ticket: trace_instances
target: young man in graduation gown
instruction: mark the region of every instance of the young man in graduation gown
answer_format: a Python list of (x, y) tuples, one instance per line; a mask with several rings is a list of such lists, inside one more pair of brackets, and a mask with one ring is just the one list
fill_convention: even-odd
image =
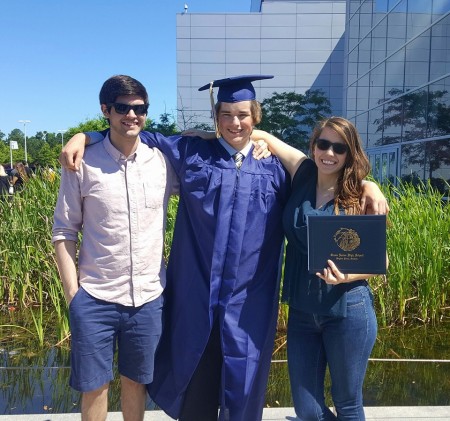
[(149, 390), (154, 401), (173, 417), (184, 421), (217, 420), (220, 405), (219, 420), (256, 421), (261, 419), (273, 345), (278, 309), (280, 268), (283, 234), (280, 217), (289, 193), (290, 180), (278, 159), (273, 157), (259, 161), (252, 158), (250, 136), (254, 125), (259, 124), (261, 111), (251, 82), (266, 76), (251, 76), (214, 81), (213, 86), (219, 86), (217, 112), (219, 138), (212, 141), (190, 138), (172, 139), (171, 143), (157, 135), (151, 135), (150, 140), (165, 153), (180, 178), (180, 201), (168, 269), (169, 282), (166, 290), (165, 325), (156, 361), (157, 373)]
[[(182, 421), (257, 421), (261, 420), (278, 313), (280, 268), (283, 237), (281, 218), (283, 207), (289, 195), (290, 179), (278, 159), (274, 156), (258, 161), (252, 157), (250, 137), (253, 126), (259, 122), (261, 113), (251, 81), (273, 77), (271, 76), (244, 76), (213, 81), (199, 90), (219, 88), (216, 107), (219, 136), (211, 141), (177, 135), (167, 138), (157, 133), (141, 132), (141, 140), (150, 146), (159, 148), (168, 158), (180, 180), (180, 198), (168, 268), (165, 294), (164, 327), (155, 362), (154, 381), (148, 388), (151, 397), (167, 414)], [(79, 153), (83, 146), (70, 149), (70, 144), (62, 161), (73, 162), (72, 152)], [(92, 143), (99, 134), (90, 133)], [(84, 144), (84, 136), (77, 142)]]

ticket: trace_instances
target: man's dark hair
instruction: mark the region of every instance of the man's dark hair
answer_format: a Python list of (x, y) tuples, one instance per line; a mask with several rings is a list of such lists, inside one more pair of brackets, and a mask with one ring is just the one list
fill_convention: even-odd
[(100, 91), (99, 97), (100, 103), (108, 105), (114, 103), (119, 96), (128, 95), (136, 95), (142, 98), (145, 104), (148, 104), (148, 95), (144, 86), (138, 80), (126, 75), (115, 75), (105, 81)]

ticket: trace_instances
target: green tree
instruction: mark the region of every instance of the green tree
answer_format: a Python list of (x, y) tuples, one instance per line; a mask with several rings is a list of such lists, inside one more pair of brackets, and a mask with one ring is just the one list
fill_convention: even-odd
[(153, 132), (158, 132), (166, 136), (169, 136), (178, 133), (177, 125), (176, 125), (174, 117), (170, 114), (166, 112), (160, 115), (159, 123), (148, 118), (145, 126), (145, 130)]
[(10, 156), (9, 143), (7, 143), (3, 141), (1, 141), (0, 144), (0, 164), (5, 165), (3, 164), (9, 163), (10, 159)]
[(63, 138), (68, 140), (74, 135), (79, 132), (96, 131), (100, 131), (110, 128), (106, 118), (99, 114), (97, 118), (93, 119), (87, 120), (75, 127), (68, 129)]
[(24, 136), (23, 132), (19, 129), (13, 129), (10, 133), (8, 137), (8, 142), (11, 141), (17, 141), (18, 143), (19, 148), (24, 148)]
[[(76, 133), (94, 131), (102, 131), (109, 128), (109, 125), (106, 118), (105, 119), (100, 113), (97, 118), (91, 119), (87, 119), (83, 122), (79, 123), (77, 126), (70, 128), (63, 134), (64, 144), (66, 144)], [(57, 159), (61, 151), (62, 147), (62, 142), (61, 133), (46, 133), (46, 142), (49, 144), (53, 158), (53, 162)], [(39, 162), (43, 165), (52, 165), (51, 163)]]
[(261, 104), (263, 112), (262, 120), (258, 127), (278, 137), (293, 146), (304, 151), (308, 150), (308, 144), (309, 134), (319, 120), (330, 115), (331, 111), (330, 102), (321, 90), (308, 90), (303, 94), (291, 92), (274, 93), (271, 97), (264, 99)]
[[(30, 165), (34, 164), (36, 160), (40, 150), (46, 142), (44, 141), (42, 137), (38, 137), (38, 135), (27, 138), (27, 149), (28, 161)], [(42, 132), (37, 132), (40, 133)]]
[[(12, 150), (13, 164), (19, 161), (23, 161), (25, 159), (24, 144), (24, 135), (20, 129), (13, 129), (10, 133), (6, 142), (8, 157), (6, 162), (10, 161), (10, 141), (16, 141), (18, 145), (19, 149)], [(27, 139), (27, 153), (28, 151), (28, 137)]]
[(51, 148), (47, 142), (43, 142), (40, 148), (34, 156), (35, 158), (34, 163), (38, 164), (43, 167), (52, 166), (50, 167), (55, 167), (56, 165), (58, 154), (59, 156), (60, 149)]

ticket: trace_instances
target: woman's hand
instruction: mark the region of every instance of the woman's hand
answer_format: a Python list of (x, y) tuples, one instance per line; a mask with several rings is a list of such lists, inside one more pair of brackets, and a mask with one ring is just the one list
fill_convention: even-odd
[(188, 129), (180, 133), (184, 136), (197, 137), (199, 137), (206, 140), (212, 140), (216, 138), (216, 135), (214, 131), (209, 131), (198, 129)]
[(78, 133), (74, 135), (64, 147), (61, 152), (58, 159), (62, 167), (71, 170), (75, 171), (79, 170), (81, 161), (84, 154), (86, 144), (89, 144), (89, 138), (86, 134), (82, 133)]
[(323, 273), (317, 272), (316, 275), (317, 276), (325, 281), (327, 284), (336, 285), (340, 283), (348, 282), (348, 274), (341, 273), (332, 260), (327, 260), (328, 267), (323, 269)]
[(270, 157), (272, 155), (269, 149), (268, 148), (268, 144), (263, 140), (258, 140), (256, 141), (252, 140), (254, 147), (252, 155), (257, 160), (261, 160), (261, 159)]
[(342, 274), (332, 260), (327, 260), (328, 267), (323, 269), (323, 273), (317, 272), (315, 275), (322, 279), (328, 284), (332, 285), (336, 285), (342, 283), (347, 283), (359, 280), (367, 279), (375, 275), (372, 274)]

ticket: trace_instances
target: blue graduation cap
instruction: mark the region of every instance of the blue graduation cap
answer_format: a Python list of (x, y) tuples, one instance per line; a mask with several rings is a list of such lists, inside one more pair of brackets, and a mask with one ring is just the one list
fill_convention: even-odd
[(273, 75), (243, 75), (241, 76), (237, 76), (216, 80), (199, 88), (200, 91), (217, 87), (219, 88), (217, 99), (220, 102), (234, 103), (249, 100), (256, 100), (255, 90), (251, 82), (259, 80), (270, 79), (274, 77)]
[(201, 91), (209, 89), (212, 111), (213, 114), (217, 137), (221, 136), (218, 130), (217, 119), (215, 113), (215, 108), (213, 92), (213, 87), (218, 87), (217, 101), (220, 102), (233, 103), (256, 99), (255, 90), (251, 82), (259, 80), (271, 79), (275, 76), (271, 75), (243, 75), (215, 80), (197, 89)]

